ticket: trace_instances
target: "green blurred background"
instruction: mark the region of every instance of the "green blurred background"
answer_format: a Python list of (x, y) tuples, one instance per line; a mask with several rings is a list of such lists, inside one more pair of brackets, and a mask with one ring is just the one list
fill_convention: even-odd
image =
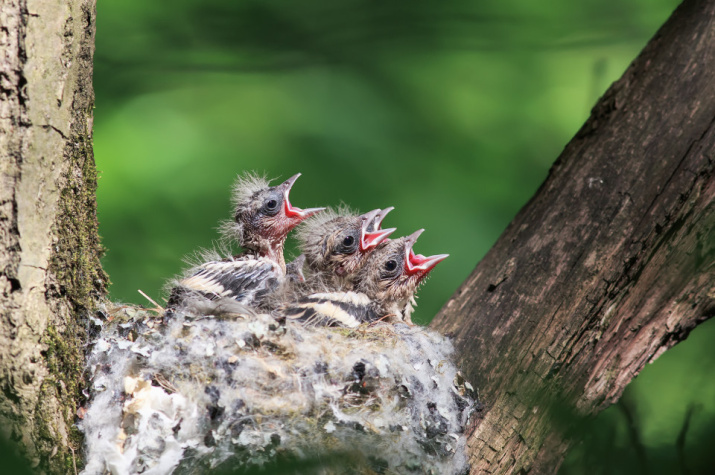
[[(107, 251), (104, 264), (112, 279), (111, 296), (117, 300), (145, 304), (137, 289), (159, 299), (165, 281), (183, 269), (182, 259), (198, 248), (212, 246), (218, 222), (229, 217), (229, 187), (237, 174), (250, 169), (281, 179), (302, 172), (291, 197), (295, 205), (303, 207), (346, 204), (362, 210), (395, 205), (385, 224), (404, 236), (423, 226), (426, 230), (416, 247), (421, 254), (448, 253), (452, 256), (437, 267), (421, 291), (415, 320), (426, 324), (541, 184), (552, 162), (588, 116), (594, 102), (623, 71), (678, 4), (673, 0), (605, 0), (536, 2), (524, 0), (440, 1), (350, 0), (257, 1), (234, 0), (98, 0), (95, 66), (95, 155), (101, 175), (98, 193), (100, 228)], [(649, 368), (628, 388), (624, 404), (612, 407), (587, 426), (588, 441), (571, 453), (561, 473), (677, 473), (681, 470), (675, 443), (691, 403), (696, 406), (686, 438), (686, 462), (691, 474), (708, 467), (712, 438), (715, 407), (714, 349), (715, 326), (711, 321)]]

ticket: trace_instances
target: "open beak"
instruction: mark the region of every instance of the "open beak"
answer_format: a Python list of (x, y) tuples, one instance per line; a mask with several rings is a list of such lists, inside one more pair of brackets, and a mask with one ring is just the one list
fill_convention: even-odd
[(360, 251), (363, 252), (374, 248), (388, 238), (397, 228), (380, 229), (380, 225), (385, 216), (394, 208), (391, 207), (385, 210), (375, 209), (361, 216), (362, 220), (360, 247)]
[(302, 209), (292, 206), (289, 200), (289, 193), (294, 183), (301, 174), (298, 173), (280, 185), (283, 189), (284, 197), (284, 212), (286, 217), (291, 218), (296, 218), (300, 221), (318, 212), (327, 209), (325, 208), (314, 208)]
[(418, 238), (425, 229), (421, 229), (406, 238), (406, 242), (405, 251), (406, 255), (405, 262), (405, 270), (409, 275), (416, 274), (426, 275), (428, 273), (440, 262), (449, 257), (449, 254), (442, 254), (426, 257), (420, 254), (414, 254), (413, 247)]
[(372, 222), (372, 226), (371, 230), (379, 230), (382, 222), (387, 215), (387, 214), (393, 210), (394, 210), (394, 207), (388, 207), (378, 212), (376, 216), (373, 218)]

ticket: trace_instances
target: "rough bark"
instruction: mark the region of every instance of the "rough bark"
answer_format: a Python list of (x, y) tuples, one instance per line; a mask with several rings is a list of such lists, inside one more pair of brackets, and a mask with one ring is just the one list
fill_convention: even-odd
[(35, 467), (55, 473), (71, 472), (77, 435), (73, 428), (82, 370), (84, 321), (88, 312), (105, 292), (106, 278), (99, 264), (101, 249), (98, 238), (95, 201), (96, 173), (92, 149), (92, 112), (94, 101), (92, 85), (92, 60), (94, 48), (95, 0), (70, 0), (55, 2), (36, 0), (0, 0), (0, 242), (0, 431), (5, 437), (16, 441)]
[(713, 169), (715, 161), (715, 1), (685, 1), (655, 36), (618, 82), (614, 83), (594, 108), (590, 118), (558, 158), (544, 184), (503, 233), (500, 239), (434, 319), (433, 327), (453, 336), (466, 376), (476, 382), (485, 407), (475, 422), (469, 444), (472, 473), (555, 473), (569, 444), (567, 433), (570, 423), (563, 415), (582, 416), (595, 414), (618, 399), (627, 383), (649, 362), (686, 337), (695, 326), (715, 314), (715, 218)]

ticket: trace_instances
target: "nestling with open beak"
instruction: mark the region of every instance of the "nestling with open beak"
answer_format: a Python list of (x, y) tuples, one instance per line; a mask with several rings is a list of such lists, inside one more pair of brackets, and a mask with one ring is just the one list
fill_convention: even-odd
[(226, 259), (209, 261), (191, 269), (172, 291), (168, 306), (173, 307), (190, 295), (196, 295), (210, 299), (231, 298), (246, 306), (258, 306), (264, 298), (278, 287), (285, 280), (286, 270), (283, 249), (287, 234), (304, 219), (324, 209), (320, 208), (301, 209), (293, 206), (289, 200), (289, 192), (300, 174), (293, 176), (280, 185), (272, 186), (265, 179), (252, 174), (247, 174), (238, 178), (233, 190), (234, 220), (224, 225), (221, 230), (226, 238), (236, 240), (245, 251)]
[(415, 292), (428, 274), (437, 264), (446, 258), (449, 254), (443, 254), (427, 257), (414, 253), (413, 247), (423, 229), (409, 236), (381, 243), (370, 255), (356, 277), (354, 291), (315, 293), (299, 299), (284, 308), (283, 313), (289, 318), (294, 318), (309, 324), (328, 325), (340, 325), (350, 327), (357, 327), (362, 323), (380, 320), (411, 323)]
[(370, 253), (396, 230), (395, 228), (381, 229), (381, 224), (387, 214), (394, 208), (390, 207), (383, 210), (377, 209), (358, 216), (346, 209), (331, 210), (309, 219), (298, 228), (297, 233), (301, 249), (305, 256), (306, 263), (309, 271), (308, 286), (314, 290), (322, 289), (331, 290), (350, 290), (354, 288), (356, 276), (367, 260)]

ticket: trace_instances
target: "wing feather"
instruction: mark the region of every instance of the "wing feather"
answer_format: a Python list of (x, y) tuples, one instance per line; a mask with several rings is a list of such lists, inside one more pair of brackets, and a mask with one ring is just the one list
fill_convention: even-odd
[(350, 328), (358, 327), (362, 323), (376, 320), (380, 317), (368, 297), (363, 294), (352, 292), (326, 292), (313, 294), (299, 299), (284, 309), (284, 313), (287, 317), (301, 322), (307, 325), (326, 326), (344, 326)]
[(172, 290), (172, 295), (182, 294), (186, 295), (197, 294), (212, 300), (222, 298), (232, 298), (245, 305), (255, 305), (278, 287), (280, 281), (283, 277), (282, 271), (278, 265), (267, 259), (251, 257), (243, 257), (241, 258), (207, 262), (193, 269), (186, 278), (180, 280), (177, 287)]

